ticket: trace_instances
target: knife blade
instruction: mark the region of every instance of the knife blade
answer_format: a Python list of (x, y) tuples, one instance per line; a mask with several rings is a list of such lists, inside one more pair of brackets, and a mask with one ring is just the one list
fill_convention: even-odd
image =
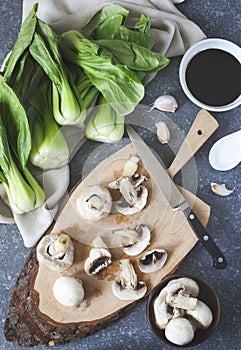
[(220, 269), (224, 269), (227, 265), (227, 261), (223, 254), (199, 220), (178, 188), (166, 171), (165, 167), (163, 165), (135, 130), (129, 125), (127, 125), (127, 130), (129, 137), (132, 142), (137, 153), (140, 157), (144, 166), (148, 172), (158, 188), (163, 194), (171, 206), (173, 210), (181, 210), (185, 215), (189, 224), (200, 241), (212, 257), (213, 259), (213, 267)]

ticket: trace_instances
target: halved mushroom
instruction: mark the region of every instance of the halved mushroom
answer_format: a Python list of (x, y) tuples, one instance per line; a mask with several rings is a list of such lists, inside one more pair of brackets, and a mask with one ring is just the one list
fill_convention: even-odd
[(165, 329), (166, 326), (170, 319), (184, 316), (185, 312), (185, 311), (179, 308), (175, 307), (171, 307), (166, 301), (166, 295), (163, 293), (159, 293), (158, 297), (154, 300), (153, 307), (156, 325), (161, 329)]
[(120, 276), (112, 285), (112, 290), (115, 296), (121, 300), (136, 300), (141, 298), (146, 294), (147, 288), (145, 282), (138, 282), (137, 276), (133, 266), (130, 262), (129, 259), (123, 259), (119, 261), (120, 267)]
[[(147, 202), (148, 192), (147, 188), (143, 186), (140, 186), (136, 188), (133, 185), (132, 190), (133, 191), (129, 191), (126, 186), (125, 188), (123, 185), (122, 191), (123, 189), (122, 194), (123, 196), (120, 202), (116, 202), (114, 206), (114, 209), (118, 212), (124, 215), (131, 215), (135, 214), (139, 212), (145, 207)], [(133, 204), (128, 204), (131, 202)]]
[(134, 155), (130, 155), (130, 156), (126, 163), (125, 164), (123, 172), (121, 176), (117, 179), (109, 184), (109, 187), (112, 189), (119, 189), (120, 185), (120, 181), (125, 177), (127, 178), (131, 178), (136, 173), (140, 159), (139, 157)]
[(53, 286), (53, 294), (57, 301), (61, 304), (65, 306), (74, 307), (72, 306), (77, 306), (83, 301), (84, 297), (84, 292), (83, 285), (82, 281), (73, 277), (69, 276), (60, 276), (55, 282)]
[(111, 254), (107, 248), (101, 237), (96, 238), (92, 243), (94, 247), (90, 250), (89, 255), (85, 262), (84, 267), (86, 274), (90, 276), (96, 274), (100, 271), (104, 269), (109, 265), (110, 265), (112, 261), (111, 258)]
[(165, 329), (165, 328), (169, 321), (173, 316), (173, 308), (169, 307), (166, 302), (165, 299), (165, 295), (163, 294), (159, 294), (157, 298), (154, 301), (153, 306), (155, 321), (157, 326), (161, 329)]
[(170, 281), (169, 282), (165, 288), (161, 291), (163, 292), (165, 291), (169, 293), (179, 289), (181, 289), (185, 290), (185, 293), (187, 293), (191, 295), (193, 297), (197, 297), (199, 293), (199, 287), (197, 283), (197, 282), (190, 278), (186, 277), (182, 277), (180, 278), (174, 279)]
[(67, 234), (63, 233), (50, 233), (42, 238), (38, 244), (36, 250), (37, 260), (41, 263), (46, 265), (52, 270), (61, 272), (66, 270), (73, 264), (74, 256), (74, 246), (71, 239)]
[(149, 228), (145, 225), (141, 225), (143, 224), (137, 226), (134, 230), (129, 228), (120, 229), (113, 231), (114, 233), (128, 238), (128, 243), (123, 243), (122, 246), (124, 253), (130, 256), (135, 256), (139, 254), (146, 249), (150, 242), (151, 237), (151, 233)]
[(83, 189), (76, 203), (77, 208), (81, 216), (85, 219), (95, 221), (100, 220), (107, 216), (111, 212), (112, 204), (112, 198), (110, 192), (103, 186), (94, 185)]
[[(202, 328), (206, 329), (207, 328), (211, 325), (213, 318), (212, 312), (210, 308), (203, 302), (200, 300), (198, 300), (197, 303), (196, 308), (192, 310), (187, 310), (186, 314), (192, 317), (192, 319), (190, 319), (191, 322), (195, 328)], [(196, 321), (195, 323), (193, 320), (193, 319)]]
[(164, 265), (167, 259), (167, 253), (164, 249), (156, 248), (143, 253), (143, 254), (140, 258), (139, 266), (141, 271), (147, 273), (153, 272), (158, 270), (162, 268)]

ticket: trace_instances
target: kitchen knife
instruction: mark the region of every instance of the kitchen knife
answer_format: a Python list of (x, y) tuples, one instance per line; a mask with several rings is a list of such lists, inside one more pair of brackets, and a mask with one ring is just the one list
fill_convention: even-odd
[(190, 207), (188, 203), (168, 174), (165, 168), (142, 139), (135, 131), (131, 126), (127, 125), (127, 131), (130, 138), (134, 146), (136, 151), (140, 157), (146, 169), (149, 173), (152, 179), (156, 185), (166, 198), (171, 206), (173, 210), (182, 210), (186, 217), (189, 223), (197, 237), (213, 258), (213, 266), (220, 269), (224, 269), (227, 265), (227, 262), (224, 256), (220, 250), (207, 232), (204, 226), (200, 222), (195, 214)]

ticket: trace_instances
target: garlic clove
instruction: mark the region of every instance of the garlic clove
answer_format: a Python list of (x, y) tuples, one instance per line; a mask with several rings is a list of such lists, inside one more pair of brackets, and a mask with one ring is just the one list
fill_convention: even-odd
[(233, 194), (233, 190), (231, 190), (227, 189), (225, 184), (223, 184), (211, 183), (211, 188), (214, 193), (220, 196), (227, 196), (231, 194), (232, 192)]
[(173, 96), (169, 95), (161, 95), (163, 96), (159, 96), (150, 107), (151, 107), (149, 111), (151, 111), (155, 108), (162, 111), (170, 112), (174, 113), (178, 106), (176, 99)]
[(172, 3), (175, 4), (179, 4), (185, 1), (186, 0), (172, 0)]
[(164, 122), (157, 122), (159, 123), (155, 124), (157, 128), (157, 137), (160, 143), (162, 144), (167, 143), (170, 139), (170, 132), (168, 127), (166, 123)]

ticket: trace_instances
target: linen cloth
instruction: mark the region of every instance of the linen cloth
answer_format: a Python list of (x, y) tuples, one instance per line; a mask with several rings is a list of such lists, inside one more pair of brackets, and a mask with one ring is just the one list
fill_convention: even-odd
[[(127, 8), (130, 12), (127, 24), (131, 24), (137, 21), (141, 13), (143, 13), (151, 18), (151, 33), (155, 43), (153, 49), (169, 58), (177, 56), (183, 55), (190, 46), (206, 37), (202, 30), (193, 22), (183, 15), (170, 0), (117, 0), (113, 2)], [(34, 246), (52, 223), (56, 215), (62, 198), (67, 194), (67, 190), (69, 183), (69, 166), (59, 169), (36, 173), (36, 178), (43, 187), (46, 194), (46, 200), (44, 205), (29, 212), (20, 215), (12, 212), (8, 205), (7, 196), (2, 184), (0, 184), (0, 223), (10, 224), (16, 223), (22, 237), (24, 245), (28, 247)], [(50, 25), (55, 31), (59, 35), (65, 31), (72, 29), (80, 29), (88, 18), (90, 16), (104, 6), (112, 2), (104, 0), (38, 0), (23, 0), (22, 20), (24, 20), (30, 11), (34, 3), (38, 2), (38, 17)], [(76, 127), (62, 127), (63, 131), (70, 149), (71, 157), (78, 151), (85, 139), (83, 129)]]

